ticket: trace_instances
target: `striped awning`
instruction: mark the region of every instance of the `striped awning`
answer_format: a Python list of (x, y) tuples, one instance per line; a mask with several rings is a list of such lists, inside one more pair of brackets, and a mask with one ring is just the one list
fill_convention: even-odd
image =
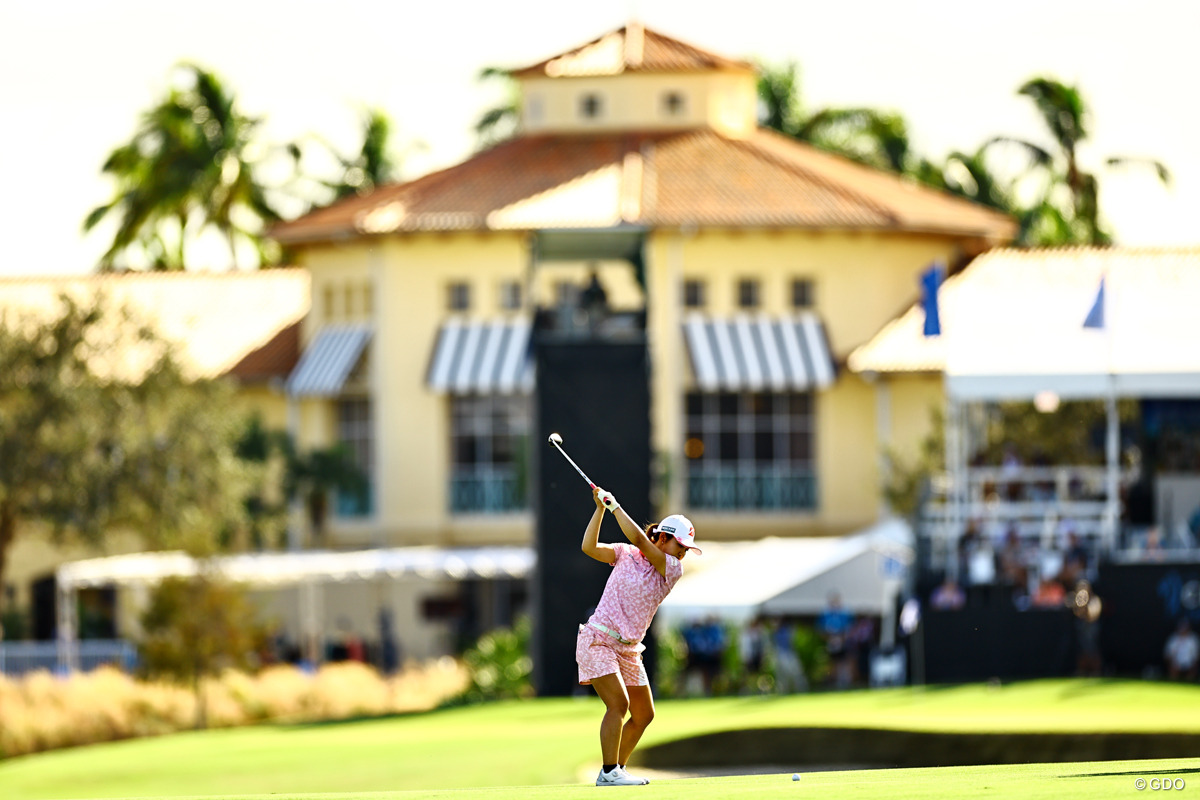
[(742, 315), (724, 319), (716, 319), (699, 314), (689, 315), (684, 324), (684, 333), (697, 386), (701, 391), (800, 391), (823, 388), (832, 384), (836, 374), (822, 324), (816, 315), (804, 313), (799, 315), (776, 318)]
[(371, 335), (370, 326), (345, 324), (328, 326), (320, 331), (312, 342), (304, 351), (288, 379), (287, 386), (288, 394), (295, 397), (332, 397), (338, 395), (357, 363)]
[(452, 319), (442, 324), (431, 360), (427, 380), (429, 387), (436, 392), (458, 394), (498, 394), (529, 393), (533, 387), (533, 362), (529, 346), (531, 326), (527, 319), (472, 320)]

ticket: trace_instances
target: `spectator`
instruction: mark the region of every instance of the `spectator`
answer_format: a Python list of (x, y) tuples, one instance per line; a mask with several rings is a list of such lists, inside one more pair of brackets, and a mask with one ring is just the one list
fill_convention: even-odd
[(847, 658), (849, 673), (846, 677), (846, 685), (856, 685), (864, 681), (870, 675), (869, 659), (870, 653), (876, 640), (876, 633), (875, 624), (872, 618), (863, 615), (857, 617), (847, 634)]
[(809, 686), (795, 647), (795, 633), (794, 626), (786, 620), (780, 620), (771, 637), (775, 665), (776, 691), (782, 695), (806, 690)]
[(1023, 593), (1028, 582), (1028, 575), (1026, 563), (1026, 554), (1015, 525), (1009, 527), (1005, 535), (1004, 543), (997, 555), (997, 570), (999, 574), (1000, 581), (1005, 585)]
[(1046, 609), (1063, 607), (1065, 600), (1065, 591), (1063, 585), (1057, 579), (1043, 577), (1031, 602), (1034, 607)]
[(393, 628), (392, 612), (386, 607), (381, 606), (378, 611), (377, 621), (380, 638), (380, 665), (383, 675), (391, 675), (399, 668), (401, 655), (399, 644), (395, 636)]
[(1073, 585), (1078, 581), (1086, 577), (1088, 565), (1088, 553), (1078, 534), (1074, 531), (1069, 531), (1066, 546), (1063, 556), (1063, 564), (1059, 579), (1064, 585)]
[(1101, 600), (1095, 593), (1087, 580), (1080, 580), (1076, 584), (1068, 604), (1075, 616), (1075, 628), (1077, 648), (1077, 674), (1081, 676), (1099, 677), (1102, 671), (1102, 662), (1099, 641), (1099, 624), (1102, 607)]
[(817, 630), (824, 641), (833, 671), (834, 684), (841, 689), (850, 685), (853, 667), (853, 654), (846, 639), (854, 620), (852, 615), (842, 605), (840, 595), (837, 591), (831, 591), (827, 598), (827, 605), (817, 619)]
[(725, 632), (718, 619), (714, 616), (709, 616), (701, 627), (701, 650), (699, 659), (704, 685), (704, 693), (707, 697), (712, 694), (714, 683), (721, 670), (722, 662), (727, 643)]
[(740, 630), (738, 644), (738, 650), (744, 677), (745, 688), (750, 688), (756, 675), (761, 672), (764, 652), (764, 635), (760, 619), (754, 618)]
[(962, 589), (953, 578), (947, 575), (942, 584), (935, 588), (930, 597), (930, 604), (932, 608), (939, 610), (960, 610), (965, 604), (965, 594)]
[(1197, 669), (1200, 662), (1200, 639), (1192, 629), (1187, 617), (1180, 619), (1175, 632), (1168, 639), (1164, 648), (1164, 658), (1167, 664), (1168, 678), (1176, 680), (1196, 681)]

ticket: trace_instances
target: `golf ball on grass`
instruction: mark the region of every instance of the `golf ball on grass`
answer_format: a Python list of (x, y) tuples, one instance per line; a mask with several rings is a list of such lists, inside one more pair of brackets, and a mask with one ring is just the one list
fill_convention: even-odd
[(799, 781), (800, 779), (800, 774), (795, 772), (792, 776), (792, 780), (795, 781)]

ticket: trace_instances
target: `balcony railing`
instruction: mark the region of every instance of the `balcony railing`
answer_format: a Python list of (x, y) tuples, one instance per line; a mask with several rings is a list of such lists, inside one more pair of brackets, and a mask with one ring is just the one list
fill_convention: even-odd
[(810, 471), (775, 467), (707, 466), (700, 468), (690, 467), (687, 477), (687, 500), (689, 507), (698, 509), (739, 511), (814, 510), (817, 504), (816, 476)]
[[(52, 641), (20, 641), (0, 643), (0, 674), (15, 677), (39, 670), (52, 671), (63, 671), (65, 664), (73, 660), (79, 671), (89, 671), (103, 665), (113, 665), (126, 672), (132, 671), (137, 666), (137, 650), (130, 642), (123, 640), (83, 640), (68, 644)], [(69, 659), (64, 648), (74, 648), (73, 659)]]
[(450, 479), (450, 509), (452, 513), (504, 513), (526, 510), (529, 506), (528, 493), (515, 467), (509, 468), (490, 466), (471, 470), (456, 469)]

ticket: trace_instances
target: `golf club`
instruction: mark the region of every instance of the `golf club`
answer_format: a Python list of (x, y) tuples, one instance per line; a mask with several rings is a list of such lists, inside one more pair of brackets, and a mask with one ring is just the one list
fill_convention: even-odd
[(548, 442), (555, 447), (579, 474), (588, 483), (591, 488), (596, 488), (596, 485), (571, 458), (562, 447), (562, 437), (557, 433), (551, 433), (548, 438)]

